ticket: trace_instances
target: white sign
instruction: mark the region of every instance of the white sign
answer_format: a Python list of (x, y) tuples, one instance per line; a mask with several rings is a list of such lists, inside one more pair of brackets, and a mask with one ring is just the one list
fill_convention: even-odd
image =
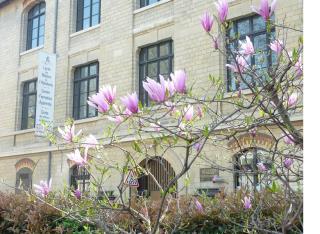
[(125, 180), (125, 184), (129, 185), (131, 187), (139, 187), (139, 183), (137, 178), (134, 173), (133, 170), (130, 170), (128, 175), (127, 176)]
[(54, 104), (55, 86), (56, 64), (56, 55), (42, 52), (39, 55), (38, 73), (37, 90), (37, 99), (36, 112), (35, 129), (36, 127), (35, 134), (37, 136), (44, 136), (45, 134), (44, 128), (41, 124), (42, 120), (52, 127), (53, 123), (54, 113)]

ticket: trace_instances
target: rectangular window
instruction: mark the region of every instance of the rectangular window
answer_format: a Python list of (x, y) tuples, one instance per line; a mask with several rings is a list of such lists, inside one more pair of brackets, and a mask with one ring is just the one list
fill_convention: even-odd
[(142, 48), (140, 52), (139, 59), (139, 97), (141, 102), (146, 105), (149, 105), (148, 95), (143, 88), (142, 83), (147, 77), (155, 80), (159, 82), (159, 76), (160, 74), (167, 78), (168, 78), (173, 70), (173, 44), (172, 40), (168, 40), (170, 41), (166, 41), (146, 47)]
[(37, 89), (37, 80), (31, 80), (33, 81), (28, 81), (24, 83), (23, 88), (23, 95), (22, 110), (21, 129), (27, 129), (34, 128), (35, 124), (36, 109)]
[(161, 0), (140, 0), (140, 8), (147, 6), (160, 1)]
[(80, 31), (87, 28), (97, 25), (100, 23), (100, 9), (101, 5), (100, 4), (100, 0), (77, 0), (77, 22), (76, 31)]
[(75, 68), (74, 79), (74, 87), (73, 110), (73, 115), (74, 119), (82, 119), (97, 116), (97, 112), (96, 109), (88, 105), (87, 102), (88, 97), (98, 92), (98, 79), (99, 69), (98, 62), (96, 62), (83, 66)]
[(45, 4), (46, 3), (42, 2), (33, 7), (28, 13), (27, 35), (27, 44), (26, 49), (28, 50), (43, 45), (44, 41), (45, 17)]
[[(232, 58), (231, 51), (234, 51), (237, 47), (239, 50), (239, 41), (245, 41), (247, 35), (251, 40), (257, 54), (251, 57), (248, 63), (255, 66), (257, 74), (261, 74), (262, 75), (275, 60), (275, 55), (271, 51), (269, 47), (270, 42), (274, 39), (275, 33), (274, 28), (271, 28), (270, 32), (267, 32), (266, 24), (261, 16), (256, 15), (250, 17), (244, 18), (234, 21), (231, 28), (227, 33), (229, 40), (226, 45), (227, 53), (227, 64), (234, 64), (234, 59)], [(229, 69), (227, 69), (227, 91), (229, 92), (234, 91), (240, 89), (246, 89), (247, 85), (243, 82), (237, 82), (234, 73)], [(244, 75), (247, 82), (254, 82), (249, 76)]]

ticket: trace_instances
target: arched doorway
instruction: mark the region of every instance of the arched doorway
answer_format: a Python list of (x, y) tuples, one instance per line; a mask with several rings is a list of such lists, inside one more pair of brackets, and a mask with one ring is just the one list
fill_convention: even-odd
[(16, 174), (16, 193), (18, 193), (22, 190), (27, 191), (31, 190), (32, 186), (32, 170), (29, 168), (25, 167), (20, 169), (19, 169)]
[[(175, 172), (174, 170), (168, 161), (160, 157), (155, 157), (151, 159), (144, 159), (139, 165), (144, 168), (148, 170), (151, 173), (161, 186), (164, 190), (168, 185), (169, 183), (175, 176)], [(143, 196), (150, 196), (153, 198), (159, 198), (160, 196), (160, 191), (159, 187), (151, 175), (142, 175), (142, 176), (138, 178), (139, 182), (139, 187), (137, 188), (138, 192), (138, 195)], [(173, 186), (175, 187), (178, 185), (176, 184)]]

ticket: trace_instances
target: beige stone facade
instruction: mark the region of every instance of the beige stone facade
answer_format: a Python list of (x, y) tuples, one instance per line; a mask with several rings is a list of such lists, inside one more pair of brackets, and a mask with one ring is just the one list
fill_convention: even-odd
[[(54, 117), (56, 126), (61, 126), (67, 118), (72, 117), (73, 103), (73, 84), (75, 67), (94, 61), (99, 61), (99, 82), (100, 86), (106, 83), (117, 86), (117, 97), (123, 96), (129, 92), (139, 91), (139, 52), (144, 46), (168, 39), (173, 40), (174, 70), (186, 69), (189, 79), (189, 84), (196, 80), (196, 88), (206, 87), (209, 74), (226, 77), (225, 60), (213, 50), (211, 41), (200, 26), (200, 16), (207, 10), (215, 12), (214, 1), (202, 0), (163, 0), (140, 9), (137, 1), (121, 1), (101, 0), (101, 19), (99, 24), (84, 30), (76, 32), (76, 0), (46, 0), (45, 33), (44, 45), (34, 49), (26, 50), (27, 13), (39, 0), (12, 0), (0, 7), (0, 91), (1, 95), (0, 116), (0, 181), (0, 191), (11, 189), (3, 183), (15, 187), (17, 170), (23, 167), (35, 167), (32, 178), (33, 184), (49, 177), (53, 177), (53, 189), (60, 189), (63, 185), (70, 186), (70, 166), (67, 162), (66, 150), (61, 150), (54, 146), (49, 146), (48, 140), (34, 135), (34, 129), (21, 130), (22, 96), (22, 88), (25, 81), (37, 78), (38, 56), (39, 51), (57, 54), (57, 61)], [(198, 161), (190, 171), (191, 184), (185, 191), (193, 193), (200, 188), (213, 188), (226, 187), (229, 191), (233, 189), (233, 175), (222, 171), (218, 172), (224, 183), (200, 182), (200, 169), (210, 167), (204, 162)], [(280, 23), (284, 19), (286, 24), (296, 28), (302, 28), (302, 0), (279, 0), (275, 17)], [(92, 133), (99, 137), (103, 135), (102, 126), (106, 126), (106, 119), (100, 116), (75, 121), (77, 129), (83, 129), (85, 133)], [(250, 5), (258, 5), (259, 1), (243, 0), (231, 0), (230, 4), (229, 19), (238, 19), (252, 14)], [(228, 151), (205, 149), (208, 155), (226, 167), (230, 166), (237, 147), (231, 142), (226, 142), (226, 147), (231, 147)], [(179, 152), (169, 152), (166, 159), (177, 172), (182, 165)], [(114, 190), (120, 180), (120, 176), (112, 176), (105, 186), (107, 190)], [(287, 46), (292, 47), (297, 45), (298, 32), (289, 32)], [(120, 162), (125, 159), (115, 151), (107, 151), (106, 155), (111, 161)], [(261, 136), (257, 144), (264, 148), (270, 146), (269, 138)], [(56, 6), (58, 1), (57, 20), (57, 30), (55, 30)], [(220, 106), (222, 112), (228, 112), (229, 106)], [(177, 187), (182, 188), (184, 183), (182, 178)], [(130, 142), (122, 144), (129, 148)], [(34, 164), (22, 160), (30, 159)], [(245, 139), (243, 145), (249, 144)], [(301, 119), (297, 118), (299, 125)], [(215, 25), (213, 31), (217, 30)]]

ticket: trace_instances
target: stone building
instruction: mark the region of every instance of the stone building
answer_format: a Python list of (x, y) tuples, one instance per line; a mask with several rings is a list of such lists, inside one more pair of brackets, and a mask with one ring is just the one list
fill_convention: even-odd
[[(213, 50), (211, 39), (206, 35), (200, 25), (200, 17), (205, 11), (216, 12), (214, 1), (202, 0), (125, 0), (121, 1), (101, 0), (0, 0), (0, 92), (2, 96), (0, 110), (0, 191), (11, 190), (22, 181), (24, 188), (30, 188), (41, 180), (53, 179), (53, 188), (58, 189), (70, 185), (79, 171), (67, 162), (66, 151), (50, 145), (47, 139), (35, 136), (34, 122), (36, 106), (38, 67), (38, 57), (40, 52), (57, 54), (56, 66), (54, 120), (55, 126), (61, 126), (67, 118), (75, 118), (76, 128), (102, 138), (103, 132), (101, 126), (105, 126), (106, 120), (86, 105), (87, 97), (97, 91), (99, 87), (106, 84), (117, 85), (117, 97), (137, 90), (142, 101), (144, 97), (141, 87), (141, 81), (145, 76), (156, 77), (159, 73), (167, 75), (172, 71), (179, 69), (186, 69), (190, 85), (196, 78), (197, 88), (206, 87), (209, 74), (225, 77), (231, 92), (235, 87), (228, 79), (223, 57)], [(194, 193), (200, 189), (205, 189), (214, 194), (219, 188), (224, 187), (232, 191), (237, 183), (232, 175), (212, 169), (200, 160), (189, 173), (191, 182), (187, 192)], [(261, 20), (253, 15), (250, 6), (259, 4), (259, 0), (229, 0), (229, 19), (233, 21), (244, 34), (254, 35), (256, 26), (261, 26)], [(302, 0), (279, 0), (275, 18), (297, 28), (302, 28)], [(213, 151), (208, 148), (208, 153), (227, 166), (237, 152), (238, 146), (232, 142), (228, 142), (229, 151)], [(166, 166), (174, 172), (182, 166), (176, 151), (166, 158)], [(267, 134), (260, 134), (258, 143), (261, 148), (266, 148), (272, 143)], [(299, 32), (289, 32), (287, 42), (288, 47), (296, 46)], [(106, 190), (113, 191), (121, 178), (111, 177), (111, 183), (106, 184)], [(213, 185), (210, 178), (216, 174), (221, 178), (221, 182)], [(250, 137), (243, 135), (241, 143), (244, 147), (250, 141)], [(118, 160), (114, 151), (105, 153), (113, 160)], [(83, 185), (90, 182), (84, 172), (81, 176)], [(297, 124), (302, 125), (302, 116), (296, 116)], [(265, 26), (261, 27), (261, 36), (266, 34)], [(180, 180), (177, 187), (183, 187), (183, 180)], [(262, 44), (266, 47), (266, 40), (262, 40)], [(222, 110), (227, 111), (227, 107), (221, 106)]]

